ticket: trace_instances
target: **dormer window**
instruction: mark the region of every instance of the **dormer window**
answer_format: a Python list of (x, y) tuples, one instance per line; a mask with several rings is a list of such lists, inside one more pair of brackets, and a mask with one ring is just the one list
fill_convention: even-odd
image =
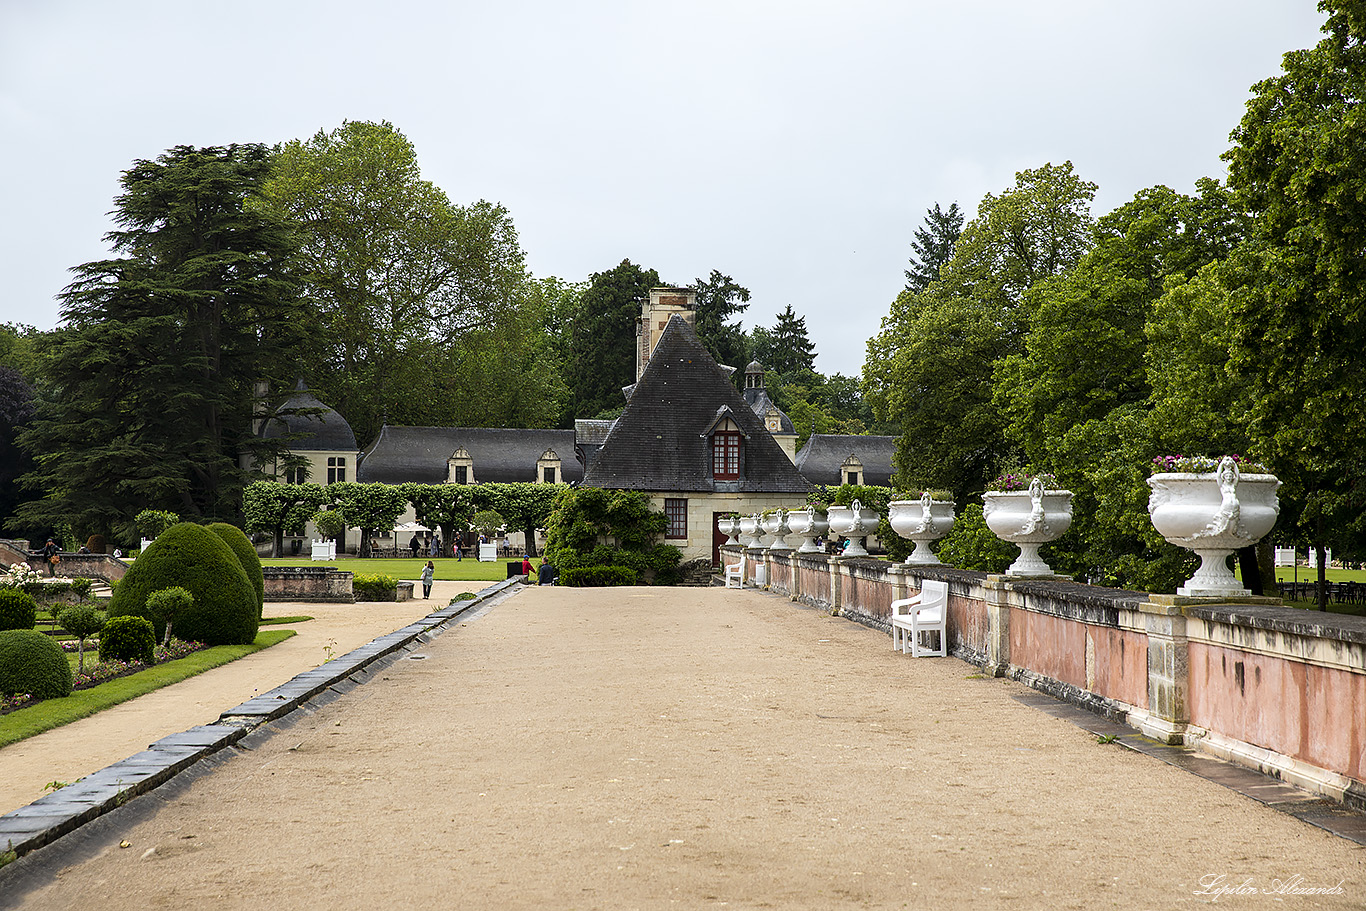
[(712, 435), (712, 473), (714, 478), (720, 480), (734, 480), (739, 478), (742, 435), (736, 430), (719, 430)]
[(462, 446), (457, 449), (448, 459), (448, 466), (447, 483), (459, 484), (463, 485), (474, 483), (472, 458), (466, 449)]
[(542, 483), (552, 484), (559, 483), (562, 477), (562, 463), (560, 458), (553, 449), (547, 449), (539, 458), (537, 464), (537, 482)]
[(841, 465), (841, 484), (856, 485), (861, 485), (863, 481), (864, 466), (855, 454), (850, 454)]

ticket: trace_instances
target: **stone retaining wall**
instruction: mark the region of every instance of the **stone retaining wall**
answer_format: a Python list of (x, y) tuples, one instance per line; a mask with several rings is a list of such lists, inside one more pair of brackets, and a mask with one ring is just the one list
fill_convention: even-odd
[(1204, 600), (1088, 586), (1062, 579), (1028, 580), (936, 566), (910, 567), (867, 558), (840, 559), (818, 554), (780, 554), (724, 546), (723, 563), (743, 561), (746, 586), (761, 578), (766, 589), (889, 632), (890, 602), (916, 594), (925, 578), (949, 582), (947, 638), (950, 653), (996, 676), (1006, 676), (1124, 723), (1160, 741), (1191, 746), (1357, 807), (1366, 809), (1366, 618), (1289, 609), (1274, 599), (1248, 599), (1248, 603), (1212, 603)]
[(355, 599), (353, 591), (353, 573), (328, 567), (311, 567), (267, 567), (263, 568), (265, 601), (300, 601), (353, 603)]

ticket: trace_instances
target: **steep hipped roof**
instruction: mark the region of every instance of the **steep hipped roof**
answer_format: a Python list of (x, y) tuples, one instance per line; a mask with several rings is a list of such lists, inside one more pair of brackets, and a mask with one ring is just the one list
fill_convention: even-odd
[(570, 430), (384, 426), (373, 445), (363, 454), (358, 473), (358, 481), (395, 484), (409, 482), (439, 484), (447, 480), (448, 460), (461, 446), (468, 452), (473, 463), (473, 478), (480, 482), (530, 482), (536, 480), (538, 458), (549, 448), (561, 459), (561, 480), (568, 482), (582, 480), (582, 470), (575, 456), (575, 433)]
[(796, 465), (806, 479), (815, 484), (834, 486), (841, 484), (840, 470), (842, 465), (851, 454), (855, 455), (863, 465), (863, 484), (888, 487), (893, 473), (892, 459), (896, 445), (896, 436), (813, 434), (797, 456)]
[[(585, 486), (653, 491), (708, 492), (720, 489), (750, 492), (803, 493), (810, 487), (697, 338), (693, 328), (677, 316), (669, 322), (625, 408), (584, 477)], [(715, 425), (723, 408), (744, 433), (742, 478), (737, 482), (713, 482), (710, 471), (708, 429)]]
[[(331, 451), (355, 453), (358, 449), (355, 436), (350, 426), (339, 413), (316, 398), (301, 379), (297, 383), (295, 391), (265, 423), (261, 435), (266, 439), (294, 438), (287, 441), (290, 452)], [(301, 409), (312, 413), (299, 414)]]

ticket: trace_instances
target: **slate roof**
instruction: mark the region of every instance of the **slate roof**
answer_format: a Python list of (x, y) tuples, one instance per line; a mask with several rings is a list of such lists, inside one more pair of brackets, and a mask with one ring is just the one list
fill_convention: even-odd
[(779, 433), (796, 435), (795, 426), (787, 414), (777, 407), (772, 401), (764, 388), (747, 388), (743, 393), (743, 398), (762, 422), (770, 410), (776, 411), (780, 421), (780, 428)]
[[(338, 451), (354, 453), (358, 451), (357, 441), (350, 425), (339, 413), (316, 398), (301, 379), (297, 383), (295, 391), (265, 423), (260, 435), (268, 440), (294, 436), (288, 442), (288, 448), (293, 452), (316, 451)], [(285, 413), (297, 409), (320, 409), (318, 413), (303, 414)]]
[(840, 468), (850, 454), (856, 455), (863, 465), (863, 484), (888, 487), (893, 473), (892, 459), (898, 438), (891, 436), (813, 434), (797, 455), (796, 465), (806, 479), (814, 484), (837, 486), (841, 483)]
[[(644, 372), (583, 481), (586, 486), (650, 491), (709, 492), (714, 491), (803, 493), (810, 487), (697, 338), (693, 328), (680, 318), (672, 318), (661, 336)], [(711, 480), (709, 442), (705, 434), (716, 422), (723, 408), (744, 433), (742, 479), (732, 482)]]
[(408, 482), (438, 484), (447, 480), (447, 461), (461, 446), (471, 455), (473, 478), (480, 483), (535, 482), (538, 458), (549, 448), (561, 459), (561, 481), (574, 482), (582, 479), (582, 469), (575, 456), (575, 434), (574, 430), (384, 426), (374, 443), (362, 456), (358, 472), (358, 481), (396, 484)]

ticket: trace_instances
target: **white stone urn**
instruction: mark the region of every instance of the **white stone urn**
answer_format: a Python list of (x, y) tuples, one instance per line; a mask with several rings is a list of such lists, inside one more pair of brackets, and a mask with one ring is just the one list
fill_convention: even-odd
[(813, 506), (809, 506), (804, 510), (789, 512), (788, 519), (789, 527), (793, 535), (799, 537), (802, 543), (796, 550), (800, 553), (808, 553), (819, 552), (820, 548), (815, 543), (816, 538), (825, 536), (829, 531), (829, 524), (827, 518), (818, 513)]
[(1067, 490), (1045, 490), (1042, 482), (1036, 476), (1027, 490), (1009, 491), (989, 491), (983, 494), (984, 504), (983, 515), (988, 528), (998, 537), (1020, 547), (1020, 555), (1007, 570), (1007, 575), (1030, 577), (1051, 577), (1055, 573), (1039, 554), (1039, 547), (1061, 536), (1070, 526), (1072, 519), (1072, 492)]
[(778, 509), (761, 517), (761, 526), (766, 534), (767, 548), (771, 551), (789, 551), (793, 548), (784, 540), (790, 532), (787, 509)]
[(1176, 589), (1179, 595), (1199, 597), (1225, 597), (1250, 595), (1227, 566), (1227, 558), (1239, 549), (1256, 543), (1273, 528), (1279, 513), (1278, 489), (1281, 482), (1272, 474), (1242, 474), (1233, 458), (1225, 456), (1214, 473), (1158, 473), (1147, 479), (1152, 490), (1148, 507), (1153, 526), (1168, 542), (1194, 551), (1201, 559), (1201, 565), (1185, 585)]
[(863, 507), (860, 501), (856, 499), (849, 507), (835, 506), (828, 507), (827, 516), (830, 532), (835, 535), (849, 538), (849, 542), (841, 554), (846, 557), (868, 556), (868, 552), (864, 546), (864, 538), (876, 531), (880, 517), (876, 511)]
[(739, 529), (739, 521), (738, 517), (724, 516), (717, 520), (717, 526), (719, 531), (727, 536), (727, 539), (723, 546), (737, 545), (739, 543), (737, 536)]
[(759, 532), (758, 515), (742, 516), (738, 521), (739, 527), (739, 543), (747, 549), (757, 545)]
[(919, 500), (904, 500), (892, 501), (889, 505), (888, 521), (897, 534), (915, 543), (915, 549), (903, 562), (908, 565), (938, 565), (941, 561), (931, 549), (930, 544), (946, 535), (953, 527), (955, 515), (953, 502), (933, 500), (929, 493), (925, 492)]

